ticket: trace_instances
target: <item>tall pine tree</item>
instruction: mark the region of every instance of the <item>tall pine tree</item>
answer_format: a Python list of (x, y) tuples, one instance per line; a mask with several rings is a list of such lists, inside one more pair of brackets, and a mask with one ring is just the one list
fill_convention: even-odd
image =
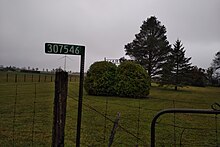
[(212, 63), (212, 67), (216, 70), (220, 69), (220, 51), (219, 51), (215, 54), (215, 58), (214, 58)]
[(188, 81), (190, 77), (189, 76), (190, 71), (192, 67), (191, 68), (191, 64), (189, 61), (191, 60), (191, 56), (190, 58), (186, 58), (185, 55), (185, 51), (183, 45), (179, 39), (177, 39), (177, 40), (173, 46), (173, 50), (172, 48), (169, 57), (167, 61), (163, 67), (161, 78), (161, 83), (162, 85), (166, 84), (170, 84), (175, 86), (175, 90), (179, 89), (178, 88), (178, 86), (182, 86), (186, 84)]
[(135, 35), (135, 39), (130, 43), (128, 43), (125, 47), (126, 55), (128, 55), (139, 63), (147, 70), (150, 77), (151, 78), (157, 76), (160, 72), (164, 63), (165, 63), (167, 56), (170, 50), (170, 46), (166, 36), (165, 33), (166, 33), (166, 29), (164, 25), (161, 25), (161, 22), (157, 20), (158, 19), (154, 16), (151, 17), (146, 20), (148, 21), (144, 21), (141, 27), (140, 26), (141, 29), (139, 33)]

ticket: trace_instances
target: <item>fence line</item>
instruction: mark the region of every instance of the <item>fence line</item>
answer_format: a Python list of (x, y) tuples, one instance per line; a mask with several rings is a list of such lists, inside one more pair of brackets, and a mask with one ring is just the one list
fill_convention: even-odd
[(34, 131), (35, 123), (35, 113), (36, 109), (35, 111), (36, 105), (35, 107), (37, 95), (37, 91), (36, 82), (34, 85), (34, 97), (33, 106), (34, 104), (33, 109), (33, 114), (32, 127), (32, 147), (33, 147), (34, 143), (34, 133), (35, 129)]
[[(84, 106), (92, 110), (98, 114), (103, 117), (107, 120), (111, 122), (113, 125), (115, 121), (110, 118), (106, 116), (104, 115), (106, 114), (104, 114), (93, 107), (91, 105), (87, 104), (84, 102), (83, 105)], [(128, 134), (137, 139), (137, 140), (143, 142), (141, 143), (146, 143), (142, 140), (136, 135), (128, 130), (124, 127), (122, 125), (118, 124), (118, 127)], [(79, 101), (77, 99), (69, 95), (68, 96), (68, 97), (76, 101)]]
[[(140, 109), (141, 111), (140, 105), (140, 101), (139, 99), (138, 106), (138, 110), (137, 123), (137, 138), (139, 138), (140, 132), (139, 134), (140, 122), (140, 112), (141, 114)], [(139, 139), (137, 139), (137, 146), (139, 143)]]
[[(21, 83), (21, 82), (25, 83), (32, 82), (32, 83), (35, 82), (54, 82), (55, 78), (55, 74), (53, 73), (33, 73), (17, 72), (0, 72), (0, 82), (11, 83)], [(69, 82), (79, 82), (79, 75), (69, 75)]]
[[(21, 83), (1, 83), (0, 85), (7, 88), (0, 88), (0, 93), (5, 96), (0, 96), (0, 102), (1, 106), (0, 111), (2, 128), (0, 128), (0, 133), (5, 134), (11, 132), (12, 137), (5, 139), (11, 141), (10, 145), (16, 146), (20, 144), (17, 140), (20, 138), (18, 134), (25, 136), (22, 138), (28, 138), (26, 146), (38, 146), (39, 136), (43, 142), (42, 144), (46, 146), (50, 145), (50, 140), (52, 132), (47, 130), (52, 124), (52, 110), (51, 112), (53, 95), (51, 88), (47, 86), (53, 87), (51, 83), (40, 83), (36, 82), (32, 83)], [(127, 136), (135, 146), (147, 146), (149, 143), (149, 139), (148, 126), (151, 120), (151, 116), (160, 110), (167, 107), (177, 107), (178, 105), (183, 103), (194, 104), (199, 107), (210, 106), (210, 103), (200, 102), (193, 102), (169, 99), (151, 98), (147, 100), (137, 99), (131, 99), (129, 103), (120, 103), (109, 97), (101, 97), (97, 98), (85, 96), (83, 102), (84, 110), (88, 113), (93, 113), (93, 116), (100, 116), (102, 129), (97, 138), (92, 138), (100, 144), (106, 144), (110, 135), (110, 129), (115, 121), (115, 111), (121, 110), (121, 114), (118, 129), (116, 133), (115, 139), (113, 144), (130, 146), (129, 142), (125, 142), (122, 137)], [(181, 115), (171, 114), (173, 115), (168, 115), (166, 120), (163, 118), (156, 123), (159, 127), (158, 131), (168, 130), (166, 136), (158, 136), (158, 144), (165, 145), (171, 144), (181, 146), (192, 144), (200, 146), (203, 143), (208, 146), (219, 145), (220, 138), (219, 129), (219, 121), (220, 117), (217, 115), (213, 116), (201, 115)], [(191, 143), (187, 136), (195, 133), (196, 132), (201, 136), (205, 132), (210, 134), (210, 141), (200, 140), (202, 141), (195, 140)], [(69, 101), (71, 105), (75, 105), (77, 101), (77, 91), (72, 92), (67, 97), (75, 101)], [(199, 123), (196, 119), (202, 120), (201, 119), (212, 124), (205, 127), (203, 123), (200, 127)], [(161, 106), (156, 108), (148, 105), (148, 101), (156, 105), (161, 100)], [(194, 125), (190, 124), (188, 120), (185, 121), (190, 125), (184, 125), (183, 118), (189, 118)], [(3, 125), (8, 121), (12, 122), (8, 127)], [(71, 121), (75, 121), (75, 116), (70, 115)], [(219, 109), (217, 105), (213, 105), (213, 109)], [(71, 131), (77, 128), (70, 125)], [(90, 145), (86, 141), (81, 144)], [(11, 92), (8, 92), (7, 87), (11, 88)], [(90, 125), (87, 121), (84, 125)], [(47, 128), (43, 128), (44, 124), (46, 124)], [(1, 138), (0, 142), (5, 142)], [(134, 116), (132, 112), (136, 112)], [(171, 127), (171, 131), (167, 129)], [(25, 106), (29, 109), (24, 109)], [(2, 100), (6, 98), (9, 100)], [(167, 136), (171, 138), (166, 139)], [(29, 89), (27, 91), (23, 89)], [(118, 133), (121, 136), (117, 136)], [(45, 105), (46, 103), (50, 105)], [(130, 113), (126, 111), (131, 111)], [(51, 130), (52, 127), (48, 129)]]
[(15, 118), (16, 116), (15, 117), (16, 113), (17, 97), (17, 93), (18, 93), (17, 89), (17, 85), (16, 84), (15, 93), (14, 105), (14, 109), (13, 120), (13, 146), (15, 146), (15, 142), (14, 137), (15, 139), (15, 124), (14, 126), (15, 122)]
[(217, 113), (215, 116), (215, 121), (216, 133), (216, 141), (218, 147), (218, 122)]
[[(146, 108), (146, 107), (134, 105), (127, 104), (123, 103), (119, 103), (112, 101), (108, 101), (108, 103), (104, 102), (107, 100), (102, 100), (104, 99), (100, 97), (100, 100), (99, 98), (93, 99), (84, 97), (84, 100), (91, 104), (95, 103), (93, 102), (105, 105), (105, 107), (109, 107), (111, 105), (116, 105), (124, 107), (124, 106), (129, 108), (129, 110), (132, 109), (137, 109), (137, 117), (139, 114), (139, 109), (142, 111), (147, 112), (151, 111), (155, 113), (156, 112), (157, 112), (164, 108), (158, 109)], [(168, 99), (152, 98), (151, 98), (147, 100), (151, 100), (149, 101), (154, 102), (161, 100), (165, 102), (170, 102), (170, 106), (173, 106), (171, 107), (163, 107), (166, 108), (175, 108), (177, 103), (179, 104), (183, 103), (187, 103), (192, 104), (192, 105), (197, 104), (197, 106), (210, 106), (210, 103), (202, 102), (197, 102), (199, 103), (194, 102), (192, 103), (188, 101), (174, 100)], [(180, 122), (178, 122), (180, 118), (175, 116), (177, 115), (175, 114), (173, 114), (173, 121), (168, 124), (168, 126), (172, 126), (173, 128), (173, 144), (177, 144), (179, 134), (180, 133), (176, 134), (178, 132), (178, 125), (175, 125)], [(138, 130), (138, 126), (139, 123), (143, 123), (143, 119), (142, 121), (139, 116), (135, 120), (133, 117), (131, 118), (122, 117), (124, 116), (122, 114), (121, 117), (122, 119), (126, 119), (127, 122), (131, 121), (132, 122), (137, 122), (137, 131)], [(213, 116), (201, 115), (194, 114), (193, 116), (189, 116), (193, 118), (196, 117), (197, 119), (201, 119), (205, 118), (210, 119), (214, 118)], [(101, 111), (106, 113), (105, 110), (98, 107), (97, 111)], [(212, 131), (217, 129), (216, 128), (212, 129), (209, 128), (208, 131)], [(134, 101), (139, 101), (141, 104), (142, 99), (138, 99)], [(180, 128), (187, 129), (189, 128), (182, 126), (184, 127), (179, 127)], [(137, 135), (139, 131), (136, 132), (136, 137), (138, 137), (138, 135)], [(200, 130), (200, 128), (195, 128), (195, 130)], [(184, 118), (187, 115), (183, 114), (182, 114)], [(215, 137), (218, 138), (219, 134)], [(110, 114), (105, 115), (108, 116), (110, 116)], [(216, 139), (218, 144), (218, 140)], [(160, 124), (160, 122), (157, 123)], [(133, 132), (132, 132), (133, 134), (135, 133)], [(155, 100), (157, 101), (152, 101)], [(196, 122), (191, 122), (194, 123)], [(105, 124), (104, 127), (105, 129)], [(138, 145), (138, 140), (137, 143)], [(74, 95), (76, 95), (75, 93)], [(123, 99), (122, 97), (121, 99)], [(182, 121), (184, 121), (183, 119)], [(132, 127), (134, 127), (133, 125)], [(202, 118), (199, 118), (200, 117)], [(218, 130), (217, 131), (218, 133)]]
[[(146, 110), (141, 107), (140, 102), (141, 101), (139, 98), (139, 101), (138, 106), (134, 106), (126, 104), (122, 104), (110, 102), (105, 102), (110, 98), (106, 98), (106, 100), (104, 101), (95, 100), (87, 99), (86, 97), (83, 99), (88, 100), (89, 103), (96, 102), (102, 103), (106, 105), (104, 106), (108, 108), (108, 105), (116, 105), (129, 107), (131, 109), (138, 109), (138, 114), (136, 119), (128, 118), (121, 116), (122, 119), (128, 119), (125, 121), (133, 121), (131, 122), (137, 121), (137, 130), (136, 135), (133, 133), (129, 131), (129, 135), (130, 134), (137, 139), (137, 146), (139, 143), (138, 141), (142, 139), (139, 138), (139, 125), (141, 121), (140, 116), (140, 110)], [(212, 128), (208, 128), (188, 127), (180, 126), (176, 125), (176, 114), (173, 114), (173, 124), (169, 124), (158, 122), (158, 124), (166, 126), (172, 126), (173, 128), (173, 140), (172, 144), (178, 145), (177, 144), (176, 128), (180, 129), (195, 130), (200, 130), (213, 131), (217, 131), (218, 133), (217, 127), (213, 129)], [(97, 109), (87, 103), (86, 105), (84, 101), (83, 106), (84, 106), (89, 108), (93, 110), (97, 113), (100, 113), (100, 110)], [(108, 114), (107, 115), (105, 110), (103, 115), (102, 113), (101, 115), (106, 119), (107, 116), (111, 116)], [(201, 115), (197, 115), (201, 117), (214, 118), (211, 116)], [(176, 102), (175, 100), (172, 100), (173, 108), (175, 108)], [(149, 109), (147, 110), (158, 111), (158, 109), (157, 109)], [(218, 138), (218, 134), (216, 132), (216, 138), (217, 138)], [(106, 127), (106, 123), (104, 123), (104, 128)], [(216, 139), (216, 145), (217, 143), (218, 145), (218, 140)], [(70, 98), (74, 98), (73, 97), (69, 95)], [(203, 103), (198, 103), (201, 104), (205, 104)], [(113, 123), (113, 120), (110, 121)], [(144, 142), (143, 139), (142, 142)], [(183, 142), (182, 145), (184, 145)], [(76, 98), (75, 100), (77, 101)], [(164, 98), (163, 100), (165, 100)], [(197, 116), (196, 114), (195, 116)], [(217, 125), (217, 122), (216, 123)]]
[[(50, 124), (52, 119), (42, 117), (44, 113), (48, 114), (48, 110), (50, 110), (50, 107), (41, 110), (42, 103), (51, 103), (47, 100), (44, 101), (44, 97), (47, 97), (51, 94), (47, 92), (49, 90), (42, 91), (37, 89), (41, 89), (42, 83), (38, 87), (39, 83), (29, 83), (23, 84), (19, 83), (9, 84), (2, 83), (4, 84), (0, 84), (1, 88), (0, 89), (0, 106), (1, 104), (0, 111), (0, 135), (6, 137), (2, 138), (0, 136), (0, 142), (2, 146), (43, 146), (41, 145), (47, 146), (51, 144), (46, 138), (51, 137), (51, 131), (48, 131), (48, 129), (42, 129), (44, 128), (43, 124)], [(45, 142), (39, 142), (39, 135)], [(37, 103), (37, 99), (41, 98), (41, 102)], [(25, 92), (24, 89), (29, 90)], [(36, 141), (36, 135), (38, 136)], [(51, 128), (50, 130), (52, 130), (52, 126)], [(43, 118), (43, 120), (40, 119)], [(49, 84), (44, 84), (47, 85)], [(52, 102), (51, 105), (52, 107)]]
[(105, 115), (104, 119), (105, 117), (104, 124), (104, 134), (103, 132), (104, 136), (103, 143), (105, 143), (106, 137), (106, 132), (107, 126), (106, 125), (108, 124), (106, 123), (107, 121), (108, 106), (108, 98), (106, 98), (105, 106), (106, 104), (105, 109)]

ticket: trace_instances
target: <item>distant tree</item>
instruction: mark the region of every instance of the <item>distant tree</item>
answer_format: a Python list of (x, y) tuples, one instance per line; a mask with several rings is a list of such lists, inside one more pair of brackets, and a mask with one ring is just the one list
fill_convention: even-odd
[(216, 70), (220, 69), (220, 51), (219, 51), (215, 54), (215, 58), (214, 58), (212, 63), (212, 67)]
[(165, 61), (170, 50), (170, 46), (165, 33), (166, 33), (166, 29), (164, 25), (161, 25), (161, 22), (157, 20), (158, 19), (154, 16), (151, 17), (146, 20), (148, 21), (144, 21), (142, 25), (139, 33), (135, 35), (135, 39), (130, 43), (128, 43), (125, 47), (126, 55), (128, 55), (135, 60), (140, 64), (147, 70), (150, 77), (151, 78), (158, 75), (162, 68), (163, 64)]
[(191, 77), (188, 83), (193, 86), (205, 87), (207, 84), (207, 80), (205, 72), (205, 70), (201, 68), (199, 68), (196, 66), (194, 66), (190, 71), (190, 77)]
[(8, 68), (8, 65), (5, 69), (5, 71), (16, 71), (16, 67), (12, 66), (14, 67), (10, 66)]
[(167, 61), (164, 65), (161, 74), (162, 74), (161, 77), (160, 81), (162, 85), (166, 84), (170, 84), (175, 86), (175, 90), (178, 90), (178, 87), (186, 84), (189, 78), (189, 72), (191, 68), (191, 64), (189, 61), (191, 60), (191, 56), (190, 58), (186, 58), (185, 55), (185, 51), (183, 45), (179, 39), (177, 39), (177, 40), (173, 46), (173, 50), (172, 48), (170, 54), (168, 57)]
[(22, 67), (21, 70), (27, 70), (27, 68), (26, 67)]
[(215, 56), (211, 64), (211, 68), (213, 69), (212, 81), (212, 85), (215, 86), (220, 86), (220, 51), (218, 51), (215, 55)]
[(121, 57), (119, 60), (120, 64), (121, 63), (125, 61), (126, 61), (128, 60), (124, 57)]
[(213, 77), (214, 71), (213, 67), (209, 67), (207, 70), (206, 75), (209, 85), (213, 85)]

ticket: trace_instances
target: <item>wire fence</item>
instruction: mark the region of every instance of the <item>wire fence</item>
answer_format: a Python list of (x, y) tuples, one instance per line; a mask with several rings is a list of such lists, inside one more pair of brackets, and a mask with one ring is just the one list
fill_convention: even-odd
[[(119, 112), (120, 116), (114, 137), (114, 140), (111, 146), (150, 146), (150, 126), (153, 116), (159, 111), (166, 108), (189, 108), (210, 109), (213, 101), (208, 102), (184, 101), (186, 100), (153, 98), (145, 99), (131, 99), (111, 97), (97, 97), (85, 95), (83, 99), (83, 107), (81, 139), (81, 146), (108, 146), (113, 126), (115, 122), (116, 116)], [(54, 86), (53, 82), (37, 82), (16, 82), (18, 83), (8, 82), (0, 82), (0, 142), (1, 146), (51, 146), (52, 136), (53, 110)], [(218, 115), (178, 114), (166, 114), (159, 119), (156, 125), (156, 146), (205, 146), (216, 147), (220, 146), (220, 118)], [(69, 83), (69, 93), (68, 95), (65, 134), (65, 146), (75, 146), (76, 134), (77, 111), (78, 95), (78, 83), (73, 81)]]
[[(13, 83), (28, 83), (33, 82), (31, 83), (40, 82), (54, 82), (55, 80), (55, 74), (53, 73), (30, 73), (14, 72), (0, 72), (0, 82)], [(77, 74), (69, 74), (69, 82), (79, 82), (79, 75)]]
[[(1, 104), (0, 111), (0, 140), (1, 146), (47, 146), (51, 141), (51, 128), (49, 131), (47, 127), (51, 125), (52, 119), (52, 108), (51, 110), (52, 104), (52, 85), (44, 83), (38, 84), (39, 83), (23, 84), (14, 84), (0, 84), (0, 106)], [(49, 87), (48, 89), (44, 89), (45, 87)]]
[[(219, 129), (220, 121), (217, 115), (211, 115), (180, 114), (176, 114), (172, 115), (170, 114), (161, 118), (157, 124), (157, 135), (156, 142), (158, 146), (202, 146), (219, 146), (220, 137), (219, 134)], [(120, 111), (121, 114), (119, 126), (119, 133), (123, 134), (128, 139), (122, 139), (120, 135), (118, 136), (118, 140), (121, 140), (120, 144), (128, 143), (128, 146), (149, 146), (150, 144), (149, 138), (150, 138), (149, 130), (150, 128), (149, 126), (153, 115), (159, 110), (155, 109), (147, 109), (141, 106), (141, 100), (139, 100), (139, 106), (130, 105), (126, 105), (127, 109), (123, 112), (124, 111)], [(113, 116), (108, 113), (111, 113), (103, 109), (100, 115), (109, 121), (113, 123)], [(92, 102), (87, 102), (90, 104), (84, 104), (84, 106), (89, 108), (97, 113), (99, 108), (95, 108), (91, 106)], [(106, 107), (114, 107), (114, 105), (124, 107), (124, 104), (114, 103), (108, 102)], [(134, 117), (126, 111), (132, 110), (133, 108), (136, 113)], [(109, 132), (110, 131), (106, 131), (106, 123), (104, 123), (104, 132)], [(151, 115), (149, 120), (143, 116)], [(173, 101), (174, 105), (177, 102)], [(106, 133), (104, 133), (103, 136), (106, 136)], [(117, 146), (117, 141), (114, 145)], [(105, 138), (102, 139), (105, 140)]]
[[(116, 99), (109, 97), (101, 97), (97, 98), (91, 97), (84, 97), (83, 105), (85, 110), (83, 111), (89, 111), (89, 113), (95, 113), (94, 117), (99, 114), (103, 119), (102, 124), (95, 124), (100, 121), (94, 122), (94, 126), (102, 125), (103, 131), (96, 129), (98, 130), (92, 134), (99, 134), (99, 142), (107, 143), (111, 128), (112, 127), (107, 127), (114, 122), (115, 116), (119, 111), (121, 115), (119, 120), (118, 137), (116, 134), (116, 141), (112, 144), (116, 146), (120, 145), (129, 146), (150, 146), (150, 124), (153, 117), (157, 112), (163, 109), (170, 108), (188, 108), (207, 109), (211, 109), (211, 104), (214, 102), (197, 102), (178, 100), (156, 98), (152, 98), (147, 100), (139, 99), (135, 99), (129, 100), (121, 98), (120, 102)], [(220, 142), (220, 137), (219, 130), (220, 121), (218, 115), (190, 114), (167, 114), (160, 119), (157, 123), (157, 137), (156, 141), (158, 146), (165, 146), (169, 145), (174, 146), (219, 146)], [(77, 97), (69, 95), (69, 99), (70, 98), (77, 101)], [(92, 123), (90, 120), (90, 126)], [(124, 103), (120, 103), (124, 101)], [(103, 134), (99, 133), (103, 132)], [(88, 146), (89, 144), (85, 144)]]

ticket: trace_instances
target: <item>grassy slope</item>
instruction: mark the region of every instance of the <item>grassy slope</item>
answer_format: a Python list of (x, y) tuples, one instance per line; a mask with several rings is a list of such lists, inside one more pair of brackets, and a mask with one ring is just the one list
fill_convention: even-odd
[[(220, 92), (219, 88), (208, 87), (204, 88), (192, 87), (183, 88), (177, 92), (167, 88), (152, 87), (150, 95), (148, 99), (134, 99), (111, 97), (97, 97), (85, 95), (83, 101), (84, 105), (83, 107), (82, 130), (81, 140), (82, 146), (107, 146), (113, 123), (104, 117), (107, 103), (107, 117), (114, 121), (118, 111), (121, 115), (119, 122), (120, 126), (117, 130), (113, 146), (135, 146), (138, 142), (139, 146), (150, 145), (150, 124), (153, 117), (160, 109), (175, 107), (192, 108), (200, 108), (209, 109), (211, 104), (215, 102), (220, 103)], [(31, 146), (32, 142), (36, 146), (51, 146), (51, 139), (53, 99), (53, 93), (54, 87), (53, 83), (43, 83), (45, 82), (36, 83), (36, 96), (35, 93), (35, 83), (10, 83), (0, 82), (0, 89), (0, 144), (4, 146), (13, 146), (13, 138), (15, 146)], [(181, 127), (176, 127), (176, 142), (180, 143), (180, 134), (184, 131), (182, 139), (182, 143), (186, 144), (195, 144), (195, 146), (199, 144), (215, 145), (215, 126), (216, 120), (214, 116), (208, 117), (205, 115), (192, 115), (175, 115), (176, 119), (176, 125)], [(77, 112), (78, 87), (78, 83), (69, 83), (69, 95), (68, 100), (65, 142), (66, 146), (74, 146), (75, 141)], [(157, 144), (163, 145), (172, 144), (174, 140), (174, 127), (166, 124), (173, 124), (173, 115), (166, 114), (160, 118), (156, 130)], [(218, 115), (218, 132), (220, 131), (220, 118)], [(202, 129), (199, 130), (187, 128), (207, 128), (207, 130)], [(16, 112), (14, 118), (15, 101), (16, 97)], [(139, 142), (134, 136), (140, 137)], [(220, 135), (218, 134), (218, 140), (220, 140)], [(16, 93), (16, 86), (17, 88), (17, 96)], [(35, 105), (35, 113), (34, 110), (34, 103)], [(206, 132), (207, 136), (203, 135)]]

